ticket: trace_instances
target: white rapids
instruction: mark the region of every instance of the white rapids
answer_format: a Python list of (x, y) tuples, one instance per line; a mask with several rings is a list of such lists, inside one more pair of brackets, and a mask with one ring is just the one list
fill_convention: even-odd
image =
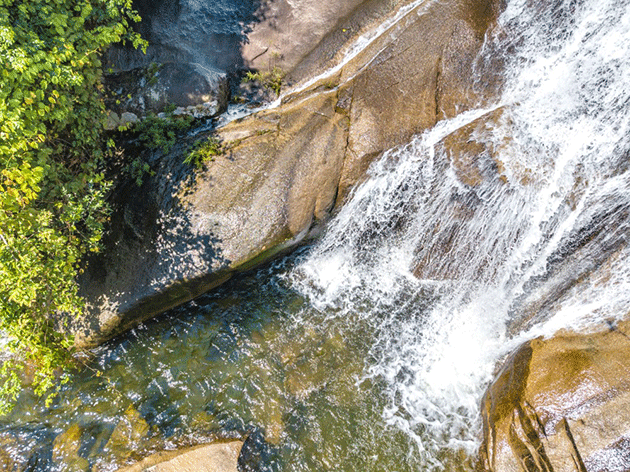
[[(363, 376), (386, 382), (389, 406), (383, 413), (389, 424), (410, 433), (426, 463), (439, 469), (441, 450), (452, 449), (476, 450), (479, 431), (478, 404), (499, 360), (520, 343), (535, 336), (549, 336), (561, 328), (586, 329), (601, 321), (625, 315), (630, 309), (630, 258), (625, 242), (629, 233), (630, 192), (628, 168), (630, 129), (630, 2), (626, 0), (553, 0), (534, 7), (528, 0), (510, 0), (498, 24), (496, 37), (488, 37), (479, 65), (487, 61), (483, 54), (503, 55), (505, 73), (503, 91), (497, 102), (444, 121), (406, 145), (389, 151), (371, 167), (369, 179), (353, 193), (322, 239), (291, 274), (291, 280), (316, 308), (340, 317), (358, 313), (369, 320), (377, 339), (370, 350), (374, 361)], [(442, 139), (479, 119), (472, 137), (486, 149), (473, 164), (484, 178), (473, 184), (461, 179), (461, 170), (452, 161)]]

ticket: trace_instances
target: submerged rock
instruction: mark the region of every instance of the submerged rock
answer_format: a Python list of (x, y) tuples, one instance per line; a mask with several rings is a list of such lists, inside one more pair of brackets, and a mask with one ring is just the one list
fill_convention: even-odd
[(146, 179), (142, 188), (128, 186), (119, 190), (119, 209), (113, 217), (112, 229), (103, 255), (93, 258), (80, 282), (88, 307), (85, 317), (67, 321), (79, 347), (96, 345), (152, 316), (187, 301), (226, 281), (233, 273), (252, 268), (316, 235), (335, 209), (342, 205), (352, 186), (362, 179), (369, 164), (384, 151), (402, 143), (441, 120), (475, 105), (480, 96), (472, 92), (473, 61), (482, 44), (485, 31), (496, 18), (502, 2), (489, 0), (469, 1), (451, 0), (412, 8), (387, 33), (376, 38), (340, 70), (305, 89), (283, 97), (282, 104), (221, 128), (217, 134), (225, 151), (195, 175), (183, 161), (188, 143), (182, 143), (168, 156), (155, 159), (155, 176)]
[(118, 422), (104, 448), (105, 454), (119, 462), (125, 460), (138, 450), (143, 440), (147, 439), (151, 432), (151, 427), (147, 422), (133, 406), (129, 405)]
[(526, 343), (506, 362), (497, 378), (488, 390), (482, 403), (482, 411), (484, 422), (484, 440), (481, 450), (481, 462), (484, 470), (496, 472), (537, 471), (606, 471), (630, 469), (630, 338), (630, 321), (616, 327), (612, 325), (609, 330), (589, 335), (559, 334), (548, 340), (538, 339)]
[(16, 439), (12, 437), (2, 436), (0, 439), (0, 470), (5, 471), (18, 472), (22, 472), (26, 470), (28, 465), (28, 460), (19, 454), (15, 454), (15, 451), (20, 451), (20, 445)]
[(68, 472), (90, 471), (89, 460), (79, 456), (79, 452), (81, 445), (81, 437), (83, 432), (81, 428), (78, 424), (74, 424), (64, 432), (58, 435), (53, 442), (53, 461), (60, 466), (61, 470)]
[(237, 463), (243, 442), (236, 440), (234, 441), (211, 443), (178, 450), (158, 452), (131, 466), (118, 469), (119, 472), (141, 472), (145, 471), (158, 472), (238, 472)]

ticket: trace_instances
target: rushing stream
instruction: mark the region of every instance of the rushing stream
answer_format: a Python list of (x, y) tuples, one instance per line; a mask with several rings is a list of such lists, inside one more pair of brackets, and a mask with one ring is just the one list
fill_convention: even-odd
[[(283, 260), (239, 278), (97, 350), (90, 368), (76, 375), (50, 407), (25, 390), (15, 411), (0, 420), (0, 445), (15, 462), (29, 465), (27, 470), (113, 470), (120, 463), (156, 449), (218, 437), (249, 437), (242, 466), (247, 470), (294, 471), (362, 471), (469, 470), (479, 438), (479, 402), (498, 362), (523, 341), (564, 328), (583, 329), (627, 314), (630, 309), (630, 262), (626, 240), (629, 233), (630, 67), (630, 0), (511, 0), (478, 61), (481, 71), (489, 60), (502, 62), (505, 72), (503, 91), (496, 101), (443, 122), (406, 145), (390, 151), (369, 169), (370, 178), (355, 191), (320, 241)], [(71, 437), (76, 431), (75, 450), (55, 437)], [(122, 420), (126, 420), (127, 434), (119, 433)]]

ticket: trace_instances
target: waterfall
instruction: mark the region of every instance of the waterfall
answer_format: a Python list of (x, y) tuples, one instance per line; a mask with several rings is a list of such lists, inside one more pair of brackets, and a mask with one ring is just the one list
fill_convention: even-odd
[[(245, 273), (159, 319), (149, 321), (96, 350), (90, 368), (76, 374), (51, 405), (25, 388), (14, 411), (0, 419), (0, 464), (8, 457), (25, 470), (59, 470), (88, 461), (94, 470), (114, 470), (140, 453), (219, 438), (247, 438), (245, 458), (258, 470), (293, 472), (332, 470), (341, 472), (470, 470), (480, 438), (479, 402), (504, 358), (527, 340), (565, 330), (589, 331), (612, 325), (630, 312), (630, 172), (630, 0), (507, 0), (506, 8), (488, 35), (476, 63), (476, 85), (487, 83), (488, 71), (501, 71), (500, 92), (471, 109), (438, 124), (404, 145), (388, 151), (370, 167), (366, 181), (357, 186), (317, 242), (258, 270)], [(339, 63), (316, 78), (331, 76), (379, 35), (396, 36), (404, 27), (406, 15), (422, 14), (422, 0), (412, 1), (350, 46)], [(145, 436), (122, 441), (129, 430), (148, 430)], [(285, 96), (313, 85), (308, 81)], [(75, 431), (82, 431), (79, 448)]]
[(520, 343), (537, 336), (548, 336), (563, 328), (582, 330), (624, 316), (630, 309), (630, 277), (627, 241), (630, 204), (628, 161), (630, 129), (630, 3), (626, 0), (552, 0), (548, 1), (510, 0), (479, 60), (480, 72), (490, 60), (504, 64), (503, 90), (496, 101), (440, 123), (406, 145), (389, 151), (369, 170), (369, 179), (355, 190), (322, 239), (290, 274), (291, 284), (307, 296), (314, 307), (332, 317), (361, 317), (376, 334), (363, 379), (383, 381), (389, 406), (382, 412), (389, 425), (411, 434), (425, 463), (439, 468), (444, 450), (463, 449), (473, 453), (478, 444), (478, 404), (498, 362)]

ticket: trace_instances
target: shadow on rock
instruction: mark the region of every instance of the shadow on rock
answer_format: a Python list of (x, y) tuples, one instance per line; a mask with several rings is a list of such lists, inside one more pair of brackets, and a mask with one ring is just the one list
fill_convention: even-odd
[(260, 0), (224, 0), (213, 2), (201, 2), (190, 0), (135, 0), (134, 5), (143, 20), (135, 28), (150, 44), (146, 54), (129, 47), (121, 45), (111, 48), (106, 57), (107, 66), (117, 71), (129, 70), (147, 65), (151, 63), (188, 62), (229, 72), (243, 68), (241, 49), (252, 29), (252, 25), (263, 20), (266, 14), (266, 9)]
[[(156, 175), (145, 178), (141, 187), (131, 180), (122, 184), (114, 191), (111, 203), (114, 209), (108, 234), (104, 237), (102, 253), (91, 256), (80, 279), (81, 293), (87, 302), (86, 316), (70, 321), (70, 329), (75, 332), (77, 346), (87, 346), (97, 344), (130, 328), (158, 313), (196, 297), (224, 281), (229, 275), (223, 272), (232, 262), (225, 257), (221, 249), (221, 240), (210, 227), (200, 225), (199, 220), (193, 221), (194, 210), (180, 197), (194, 181), (192, 167), (182, 163), (182, 154), (188, 146), (183, 142), (166, 157), (159, 151), (153, 151), (148, 159), (157, 168)], [(119, 313), (125, 313), (123, 321)]]

